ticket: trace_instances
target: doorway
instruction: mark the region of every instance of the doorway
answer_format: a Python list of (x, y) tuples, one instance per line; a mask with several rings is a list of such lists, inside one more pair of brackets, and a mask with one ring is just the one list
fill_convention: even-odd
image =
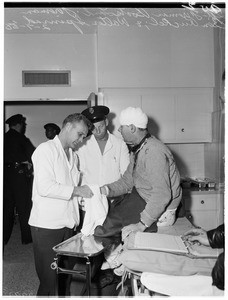
[(8, 130), (8, 126), (5, 122), (6, 119), (15, 114), (22, 114), (26, 119), (27, 126), (25, 135), (29, 138), (36, 148), (40, 143), (47, 141), (45, 134), (44, 124), (48, 123), (53, 123), (57, 124), (62, 129), (62, 123), (65, 118), (69, 115), (73, 113), (79, 113), (91, 105), (89, 101), (86, 100), (82, 101), (75, 101), (71, 100), (65, 101), (56, 101), (50, 100), (52, 101), (4, 101), (4, 133)]

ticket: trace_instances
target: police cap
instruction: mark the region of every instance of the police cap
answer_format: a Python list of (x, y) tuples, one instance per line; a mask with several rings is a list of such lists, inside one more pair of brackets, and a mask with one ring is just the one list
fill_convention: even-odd
[(53, 128), (55, 131), (56, 129), (56, 131), (58, 135), (60, 131), (60, 127), (54, 123), (48, 123), (44, 125), (44, 127), (47, 131), (48, 128)]
[(27, 124), (25, 123), (26, 119), (23, 115), (19, 114), (15, 114), (17, 115), (14, 115), (9, 118), (5, 121), (5, 123), (11, 125), (9, 126), (23, 123)]
[(93, 123), (95, 123), (106, 119), (106, 117), (109, 113), (109, 111), (110, 111), (108, 107), (100, 105), (96, 106), (93, 106), (88, 108), (81, 112), (87, 119)]

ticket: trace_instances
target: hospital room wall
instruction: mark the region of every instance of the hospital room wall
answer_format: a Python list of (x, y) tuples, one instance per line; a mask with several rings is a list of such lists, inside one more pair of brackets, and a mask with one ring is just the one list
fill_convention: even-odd
[[(76, 112), (80, 112), (87, 107), (87, 99), (92, 91), (97, 91), (96, 70), (96, 40), (95, 35), (90, 34), (84, 35), (60, 34), (5, 34), (4, 69), (4, 96), (5, 104), (4, 108), (5, 118), (17, 113), (21, 113), (27, 117), (27, 127), (26, 134), (37, 147), (42, 142), (46, 141), (43, 125), (47, 123), (52, 122), (57, 124), (61, 127), (63, 119), (70, 114)], [(62, 87), (60, 86), (24, 87), (22, 86), (22, 70), (71, 70), (71, 85)], [(9, 127), (5, 126), (5, 131)]]
[[(49, 100), (86, 100), (92, 90), (96, 93), (103, 88), (111, 87), (116, 89), (120, 87), (134, 89), (138, 87), (145, 89), (150, 88), (173, 89), (189, 87), (206, 88), (210, 89), (214, 87), (214, 72), (213, 49), (213, 29), (192, 32), (192, 29), (185, 28), (186, 31), (172, 31), (168, 28), (158, 28), (150, 32), (142, 32), (137, 28), (132, 28), (128, 34), (126, 30), (121, 32), (115, 28), (108, 32), (108, 28), (103, 28), (98, 31), (98, 36), (94, 34), (75, 35), (69, 34), (5, 34), (5, 74), (4, 96), (5, 100)], [(71, 70), (72, 83), (70, 87), (56, 87), (28, 88), (22, 87), (21, 76), (22, 70), (59, 70), (57, 69)], [(182, 175), (201, 177), (205, 176), (205, 143), (185, 144), (170, 144), (171, 149), (178, 154), (188, 171), (180, 165)], [(109, 45), (110, 53), (106, 47), (106, 51), (101, 52), (102, 40), (105, 36), (104, 45)], [(177, 43), (182, 37), (186, 41), (178, 48)], [(110, 38), (114, 33), (115, 37), (111, 44), (107, 43), (107, 38), (111, 43)], [(124, 53), (130, 54), (127, 60), (122, 59)], [(113, 54), (112, 59), (108, 59), (108, 53)], [(120, 41), (115, 38), (121, 34)], [(137, 52), (141, 59), (137, 61)], [(194, 71), (199, 66), (199, 72)], [(116, 48), (111, 49), (114, 43)], [(126, 52), (127, 48), (131, 50)]]
[[(82, 35), (78, 34), (5, 34), (4, 57), (4, 100), (52, 100), (77, 99), (82, 100), (87, 98), (91, 92), (97, 90), (96, 69), (96, 34), (90, 34)], [(62, 86), (22, 87), (22, 70), (31, 70), (35, 71), (50, 70), (56, 71), (61, 70), (71, 70), (71, 82), (70, 86)]]
[[(115, 100), (121, 101), (125, 98), (117, 99), (119, 95), (128, 93), (127, 98), (128, 104), (137, 103), (143, 107), (144, 95), (148, 102), (150, 95), (159, 94), (157, 100), (164, 103), (164, 110), (172, 112), (172, 102), (179, 101), (176, 96), (186, 101), (186, 93), (189, 99), (195, 93), (200, 100), (199, 91), (205, 90), (209, 97), (207, 103), (211, 106), (206, 108), (210, 114), (210, 121), (207, 132), (212, 137), (205, 143), (205, 138), (200, 141), (196, 139), (188, 142), (181, 140), (167, 144), (175, 155), (181, 175), (186, 176), (200, 178), (208, 177), (218, 182), (222, 179), (218, 172), (217, 159), (217, 141), (212, 147), (211, 144), (215, 139), (212, 132), (212, 126), (218, 126), (218, 120), (211, 115), (215, 109), (217, 99), (214, 95), (215, 79), (218, 75), (215, 65), (219, 62), (214, 59), (218, 56), (215, 38), (216, 34), (213, 28), (192, 27), (175, 29), (168, 27), (164, 29), (159, 26), (150, 31), (139, 28), (124, 29), (100, 27), (98, 31), (98, 87), (103, 94), (100, 103), (107, 103), (116, 106)], [(157, 120), (164, 122), (159, 124), (165, 130), (170, 132), (169, 120), (157, 115)], [(151, 111), (147, 109), (147, 113), (152, 113), (156, 100), (152, 95), (151, 102)], [(194, 123), (192, 129), (197, 137), (199, 128)], [(189, 111), (188, 117), (196, 115), (197, 111)], [(213, 160), (213, 169), (207, 166)], [(177, 121), (178, 116), (175, 117), (173, 122)], [(178, 113), (182, 115), (180, 108)], [(112, 103), (112, 96), (115, 101)], [(166, 95), (170, 92), (170, 97)]]

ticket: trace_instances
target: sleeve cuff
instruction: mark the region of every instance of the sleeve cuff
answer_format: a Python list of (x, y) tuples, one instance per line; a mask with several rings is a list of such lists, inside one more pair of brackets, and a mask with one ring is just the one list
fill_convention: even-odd
[(104, 186), (106, 192), (106, 196), (110, 195), (109, 194), (109, 189), (107, 185)]
[(145, 210), (141, 212), (140, 217), (141, 221), (148, 227), (150, 227), (153, 223), (157, 221), (157, 219), (151, 218), (152, 217), (148, 215)]

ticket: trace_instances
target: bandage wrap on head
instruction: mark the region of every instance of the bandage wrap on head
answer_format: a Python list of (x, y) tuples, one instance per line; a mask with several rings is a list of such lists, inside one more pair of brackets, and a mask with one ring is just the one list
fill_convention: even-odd
[(145, 129), (146, 127), (147, 129), (148, 118), (146, 114), (138, 107), (137, 108), (131, 107), (129, 107), (121, 111), (119, 120), (121, 126), (126, 125), (130, 125), (132, 124), (139, 128)]

